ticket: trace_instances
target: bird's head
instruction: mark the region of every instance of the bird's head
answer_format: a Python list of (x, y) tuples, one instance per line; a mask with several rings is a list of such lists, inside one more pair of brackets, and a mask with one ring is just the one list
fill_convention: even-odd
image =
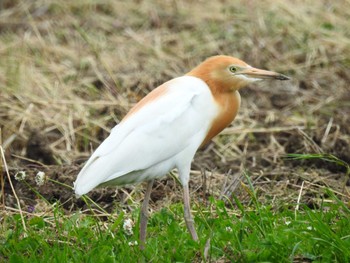
[(194, 76), (200, 78), (206, 82), (212, 90), (221, 92), (236, 91), (252, 82), (253, 82), (265, 79), (284, 80), (290, 79), (286, 76), (276, 72), (259, 69), (252, 67), (243, 61), (233, 57), (227, 56), (214, 56), (209, 58), (203, 62), (186, 75)]

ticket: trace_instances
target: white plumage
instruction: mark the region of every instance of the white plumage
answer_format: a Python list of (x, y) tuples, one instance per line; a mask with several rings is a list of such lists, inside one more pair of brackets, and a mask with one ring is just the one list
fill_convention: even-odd
[(218, 108), (206, 83), (198, 78), (190, 76), (183, 76), (169, 81), (164, 84), (166, 92), (148, 103), (114, 128), (109, 136), (95, 151), (79, 174), (74, 184), (75, 195), (80, 196), (101, 185), (124, 185), (154, 179), (165, 175), (174, 168), (178, 168), (181, 184), (187, 184), (190, 165), (196, 151), (204, 139), (213, 120), (218, 112)]

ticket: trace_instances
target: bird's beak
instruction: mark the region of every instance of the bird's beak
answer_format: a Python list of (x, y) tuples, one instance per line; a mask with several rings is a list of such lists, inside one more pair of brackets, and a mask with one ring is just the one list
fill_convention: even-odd
[(251, 78), (262, 79), (268, 79), (285, 80), (289, 80), (290, 78), (282, 74), (276, 72), (259, 69), (251, 67), (249, 67), (239, 72), (238, 74), (241, 74)]

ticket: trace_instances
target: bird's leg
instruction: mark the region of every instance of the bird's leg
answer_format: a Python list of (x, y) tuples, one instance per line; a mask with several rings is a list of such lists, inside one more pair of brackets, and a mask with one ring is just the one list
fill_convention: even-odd
[(142, 251), (145, 247), (146, 235), (147, 227), (147, 223), (149, 215), (148, 210), (148, 206), (151, 192), (154, 181), (155, 180), (152, 180), (148, 182), (147, 187), (141, 209), (140, 216), (140, 248)]
[(189, 189), (188, 184), (184, 184), (186, 185), (183, 185), (184, 199), (184, 216), (187, 227), (190, 233), (192, 238), (194, 241), (198, 241), (198, 236), (194, 226), (194, 221), (191, 214), (190, 207), (190, 202)]

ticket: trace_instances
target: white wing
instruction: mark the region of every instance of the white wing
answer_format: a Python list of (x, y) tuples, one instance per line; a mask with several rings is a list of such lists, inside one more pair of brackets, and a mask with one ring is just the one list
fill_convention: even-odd
[[(217, 113), (217, 108), (208, 86), (201, 80), (197, 78), (188, 76), (184, 76), (172, 80), (164, 84), (166, 92), (152, 101), (144, 105), (140, 110), (136, 111), (114, 128), (109, 136), (95, 151), (79, 174), (74, 185), (75, 191), (77, 195), (85, 194), (98, 185), (105, 183), (123, 175), (136, 171), (143, 170), (151, 167), (178, 154), (192, 143), (198, 144), (196, 150), (204, 138), (211, 124)], [(200, 140), (193, 141), (194, 136), (201, 137)]]

